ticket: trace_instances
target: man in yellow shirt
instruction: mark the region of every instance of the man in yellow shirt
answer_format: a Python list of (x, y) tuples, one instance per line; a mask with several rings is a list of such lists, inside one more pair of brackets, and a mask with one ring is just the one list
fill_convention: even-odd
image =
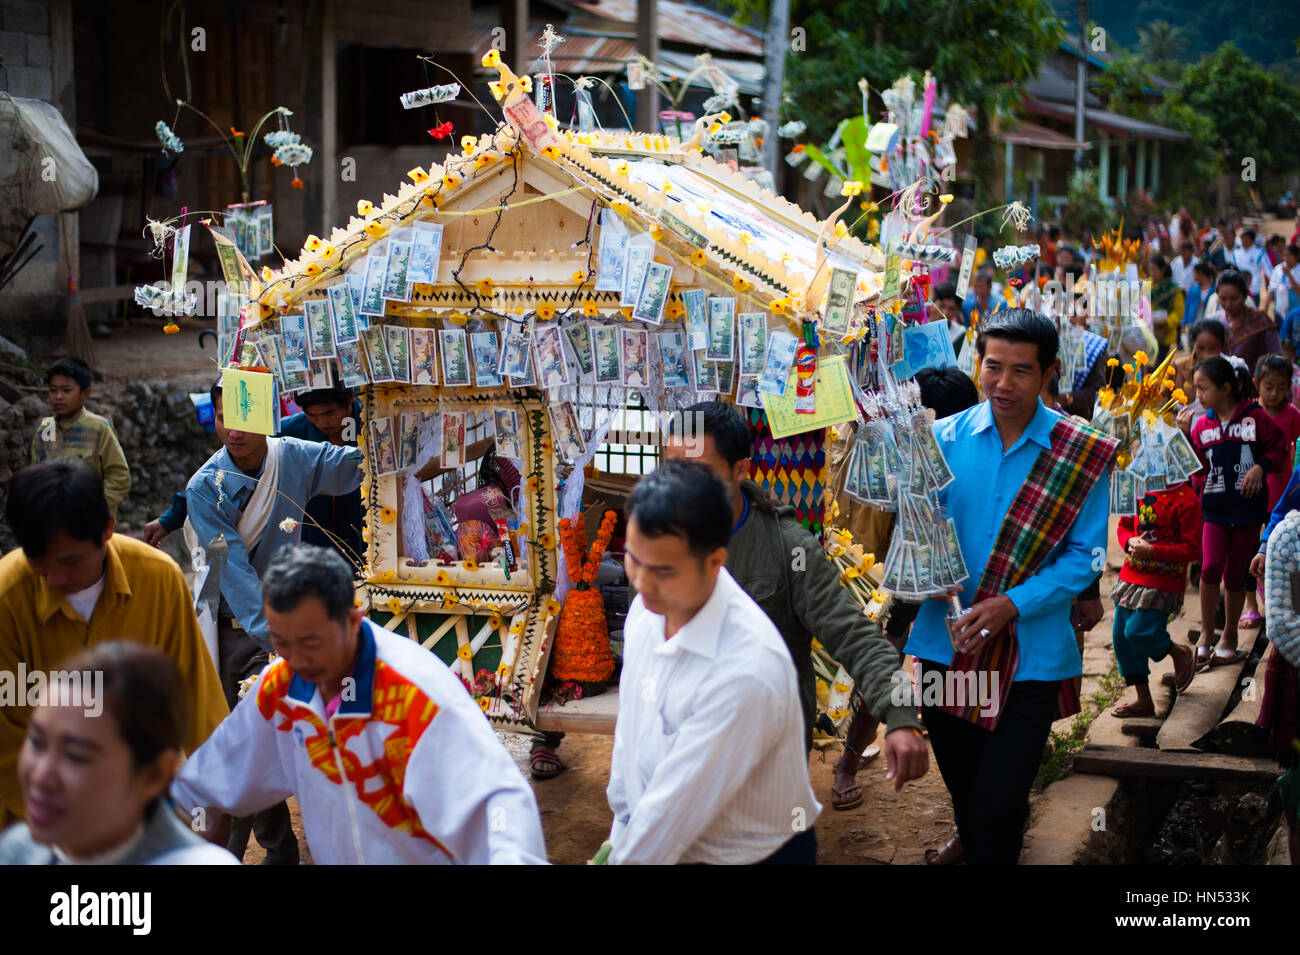
[(21, 470), (10, 483), (5, 519), (21, 547), (0, 558), (0, 828), (25, 815), (16, 774), (16, 760), (25, 735), (36, 673), (47, 676), (87, 646), (127, 638), (153, 647), (171, 657), (180, 670), (191, 712), (187, 751), (195, 751), (229, 712), (210, 652), (206, 648), (182, 571), (169, 556), (141, 542), (114, 533), (115, 520), (109, 510), (100, 476), (85, 462), (53, 460)]
[(31, 455), (33, 463), (60, 458), (86, 461), (94, 467), (102, 479), (110, 513), (114, 514), (131, 486), (130, 470), (113, 425), (107, 418), (85, 409), (84, 404), (89, 396), (93, 379), (90, 368), (76, 358), (65, 358), (52, 365), (46, 375), (51, 406), (56, 414), (41, 421), (33, 437)]

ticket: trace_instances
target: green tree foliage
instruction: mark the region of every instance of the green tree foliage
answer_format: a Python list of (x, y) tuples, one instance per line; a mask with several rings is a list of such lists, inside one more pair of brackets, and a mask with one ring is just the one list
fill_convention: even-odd
[[(1026, 82), (1036, 74), (1043, 59), (1063, 38), (1063, 26), (1047, 0), (974, 0), (943, 4), (913, 0), (791, 0), (790, 27), (803, 29), (806, 49), (787, 56), (785, 119), (801, 119), (808, 125), (807, 138), (815, 142), (827, 142), (841, 118), (862, 113), (862, 101), (856, 80), (865, 76), (873, 92), (868, 105), (874, 122), (882, 108), (877, 94), (906, 71), (918, 78), (928, 68), (951, 98), (977, 111), (975, 179), (987, 183), (992, 152), (988, 142), (988, 122), (999, 110), (1010, 111), (1020, 101)], [(766, 21), (768, 0), (722, 0), (743, 21), (760, 24)]]
[(1225, 173), (1241, 171), (1243, 159), (1254, 159), (1259, 177), (1282, 174), (1300, 169), (1300, 155), (1295, 148), (1300, 139), (1300, 92), (1250, 61), (1240, 49), (1231, 43), (1224, 43), (1211, 55), (1187, 67), (1176, 89), (1167, 93), (1166, 100), (1170, 109), (1184, 108), (1206, 119), (1204, 132)]

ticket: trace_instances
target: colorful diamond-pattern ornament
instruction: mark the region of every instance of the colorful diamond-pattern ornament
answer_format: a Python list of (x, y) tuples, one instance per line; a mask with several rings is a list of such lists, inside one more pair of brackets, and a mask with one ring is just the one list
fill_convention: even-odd
[(797, 519), (811, 532), (820, 536), (823, 530), (824, 507), (823, 500), (827, 476), (827, 460), (824, 430), (817, 430), (778, 440), (773, 438), (763, 409), (745, 409), (755, 438), (751, 474), (754, 481), (770, 493), (779, 503), (791, 506), (795, 509)]

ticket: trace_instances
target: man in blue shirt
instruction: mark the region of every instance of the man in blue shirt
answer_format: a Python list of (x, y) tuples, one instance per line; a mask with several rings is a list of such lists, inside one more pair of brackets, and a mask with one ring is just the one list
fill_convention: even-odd
[(972, 314), (977, 312), (981, 321), (986, 320), (990, 315), (1006, 307), (1006, 300), (992, 294), (992, 277), (988, 272), (981, 270), (971, 279), (971, 290), (962, 305), (963, 316), (968, 327), (972, 324)]
[[(359, 488), (362, 456), (358, 449), (226, 429), (220, 382), (211, 391), (217, 435), (223, 445), (191, 478), (186, 489), (189, 522), (198, 546), (205, 549), (220, 534), (229, 548), (220, 579), (221, 598), (218, 613), (218, 671), (228, 704), (233, 709), (238, 702), (240, 681), (259, 673), (267, 663), (270, 644), (259, 579), (281, 548), (296, 543), (306, 503), (319, 494), (342, 495)], [(298, 855), (286, 805), (282, 803), (254, 817), (258, 840), (268, 850), (268, 862), (296, 864)], [(249, 823), (236, 826), (226, 847), (241, 859), (248, 839)]]
[[(297, 402), (302, 411), (281, 421), (281, 435), (313, 442), (328, 443), (337, 447), (357, 445), (356, 437), (361, 419), (361, 402), (353, 397), (350, 388), (332, 388), (309, 391), (297, 396)], [(301, 532), (301, 542), (332, 548), (356, 568), (363, 560), (361, 531), (363, 523), (360, 488), (341, 495), (320, 494), (308, 502)]]
[[(971, 864), (1015, 864), (1019, 854), (1029, 791), (1038, 770), (1063, 682), (1082, 673), (1081, 658), (1071, 620), (1071, 601), (1097, 578), (1104, 562), (1108, 515), (1108, 482), (1104, 474), (1088, 489), (1073, 524), (1033, 573), (1015, 586), (972, 604), (1003, 524), (1040, 455), (1061, 455), (1053, 430), (1061, 418), (1042, 404), (1038, 396), (1057, 359), (1058, 335), (1050, 320), (1027, 309), (1006, 309), (983, 326), (976, 344), (986, 401), (936, 425), (936, 436), (955, 479), (938, 497), (956, 524), (959, 545), (970, 575), (959, 595), (969, 609), (955, 638), (950, 638), (945, 623), (945, 603), (930, 600), (919, 612), (906, 648), (921, 668), (922, 711), (937, 762), (949, 790), (966, 859)], [(964, 700), (948, 698), (961, 689), (944, 663), (954, 658), (954, 640), (964, 653), (976, 653), (1014, 621), (1019, 659), (1004, 703), (994, 687), (992, 704), (1001, 706), (992, 730), (943, 710)], [(980, 678), (1003, 675), (981, 670)]]

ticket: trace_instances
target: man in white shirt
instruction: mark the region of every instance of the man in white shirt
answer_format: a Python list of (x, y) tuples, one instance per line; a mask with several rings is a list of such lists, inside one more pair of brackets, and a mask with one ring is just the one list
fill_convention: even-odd
[(1292, 244), (1287, 246), (1284, 252), (1283, 261), (1273, 268), (1263, 306), (1265, 311), (1270, 310), (1279, 324), (1284, 321), (1294, 302), (1300, 302), (1300, 290), (1300, 246)]
[(775, 625), (724, 569), (733, 513), (724, 483), (703, 464), (670, 460), (642, 479), (627, 500), (626, 570), (637, 593), (624, 624), (625, 652), (608, 794), (612, 815), (610, 864), (815, 864), (815, 822), (821, 810), (809, 783), (801, 706), (795, 666)]
[(1239, 270), (1250, 275), (1250, 294), (1258, 300), (1267, 284), (1267, 278), (1271, 265), (1264, 249), (1255, 242), (1256, 233), (1251, 229), (1244, 229), (1240, 235), (1240, 246), (1230, 252), (1232, 260)]
[(544, 864), (547, 858), (534, 794), (465, 687), (443, 662), (413, 641), (372, 624), (354, 604), (352, 569), (334, 550), (310, 545), (282, 549), (261, 577), (269, 641), (282, 658), (266, 667), (232, 713), (184, 764), (170, 791), (182, 817), (217, 820), (221, 812), (244, 816), (296, 795), (313, 858), (319, 864)]
[(1179, 255), (1171, 261), (1171, 279), (1187, 294), (1195, 280), (1193, 270), (1200, 259), (1193, 254), (1193, 243), (1189, 240), (1183, 240), (1179, 245)]

